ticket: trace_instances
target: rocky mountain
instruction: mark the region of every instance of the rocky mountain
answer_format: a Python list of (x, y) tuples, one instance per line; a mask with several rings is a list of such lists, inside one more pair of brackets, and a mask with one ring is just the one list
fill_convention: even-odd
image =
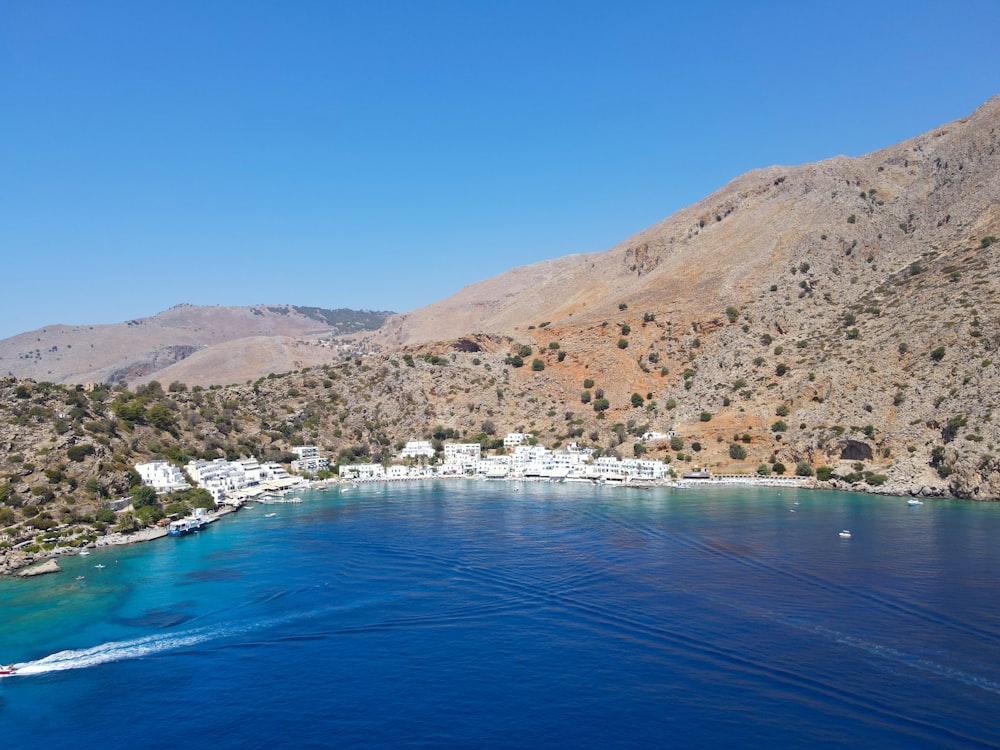
[(0, 341), (0, 372), (11, 376), (61, 383), (86, 383), (144, 382), (156, 377), (169, 382), (179, 378), (206, 385), (239, 381), (329, 361), (332, 353), (343, 343), (336, 338), (377, 329), (390, 313), (276, 305), (245, 307), (198, 306), (183, 303), (156, 315), (119, 324), (87, 326), (53, 325)]
[[(714, 465), (729, 463), (726, 453), (734, 435), (761, 436), (765, 451), (754, 451), (738, 469), (753, 469), (776, 448), (794, 463), (873, 463), (906, 485), (979, 498), (1000, 496), (997, 451), (1000, 440), (993, 418), (1000, 387), (997, 238), (1000, 234), (1000, 97), (996, 97), (968, 117), (892, 147), (858, 158), (840, 157), (799, 167), (772, 167), (743, 175), (716, 193), (604, 253), (576, 256), (516, 269), (414, 313), (390, 319), (375, 336), (387, 350), (404, 344), (432, 349), (435, 341), (479, 334), (540, 350), (557, 343), (566, 359), (545, 373), (565, 391), (582, 393), (584, 379), (594, 380), (610, 401), (612, 419), (642, 418), (630, 405), (635, 394), (655, 403), (653, 421), (705, 436), (724, 450), (705, 450), (699, 458)], [(678, 404), (665, 414), (664, 403)]]
[(392, 318), (379, 334), (386, 346), (456, 338), (470, 332), (513, 335), (535, 322), (548, 321), (553, 325), (587, 325), (615, 315), (620, 302), (691, 321), (719, 316), (719, 304), (760, 308), (760, 315), (777, 306), (789, 307), (786, 291), (769, 288), (788, 276), (787, 271), (805, 261), (813, 266), (807, 276), (815, 291), (835, 297), (831, 305), (842, 308), (872, 291), (889, 277), (925, 257), (978, 247), (983, 237), (996, 234), (1000, 172), (996, 169), (1000, 97), (994, 98), (969, 117), (941, 127), (903, 143), (859, 158), (838, 157), (800, 167), (772, 167), (747, 173), (715, 193), (603, 253), (572, 256), (520, 268), (467, 287), (454, 296), (414, 312)]

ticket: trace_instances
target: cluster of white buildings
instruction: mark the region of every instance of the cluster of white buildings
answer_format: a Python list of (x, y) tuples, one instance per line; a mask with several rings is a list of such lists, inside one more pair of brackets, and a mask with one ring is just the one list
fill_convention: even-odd
[[(419, 459), (433, 459), (437, 453), (429, 440), (410, 440), (400, 452), (401, 464), (359, 463), (340, 466), (340, 477), (348, 481), (411, 480), (445, 476), (460, 476), (486, 478), (543, 479), (563, 481), (613, 482), (658, 481), (672, 476), (669, 465), (661, 461), (635, 458), (620, 459), (613, 456), (594, 456), (595, 450), (571, 443), (566, 448), (553, 450), (536, 443), (533, 435), (526, 433), (509, 433), (504, 440), (505, 452), (498, 455), (484, 455), (480, 443), (445, 443), (441, 463), (431, 465)], [(210, 491), (217, 504), (236, 503), (266, 494), (289, 490), (307, 482), (302, 476), (292, 475), (276, 462), (260, 463), (253, 457), (232, 461), (224, 459), (190, 461), (185, 468), (186, 474), (195, 485)], [(165, 460), (156, 460), (135, 466), (144, 483), (163, 493), (189, 489), (190, 485), (181, 470)], [(298, 458), (292, 461), (292, 471), (304, 475), (313, 475), (329, 466), (329, 459), (322, 457), (317, 446), (296, 446), (292, 450)]]
[[(619, 459), (613, 456), (594, 457), (594, 448), (579, 448), (575, 442), (564, 449), (553, 450), (533, 442), (533, 435), (525, 433), (509, 433), (503, 442), (508, 452), (497, 455), (484, 455), (479, 443), (445, 443), (443, 462), (432, 467), (424, 465), (409, 465), (353, 464), (340, 467), (341, 478), (353, 481), (418, 479), (435, 476), (469, 476), (487, 478), (509, 478), (546, 479), (560, 481), (654, 481), (667, 478), (671, 474), (669, 465), (659, 460), (634, 459)], [(436, 455), (429, 441), (409, 441), (400, 454), (401, 459), (411, 459), (421, 456), (431, 457)]]
[(227, 502), (238, 502), (272, 492), (282, 492), (306, 483), (302, 477), (292, 476), (279, 463), (269, 462), (261, 464), (253, 456), (235, 461), (217, 459), (210, 461), (199, 460), (189, 462), (184, 468), (196, 485), (209, 491), (218, 505)]
[(190, 489), (190, 485), (179, 468), (163, 458), (145, 463), (136, 464), (135, 469), (145, 485), (153, 487), (160, 494)]
[[(210, 492), (217, 505), (229, 502), (238, 503), (249, 498), (272, 492), (283, 492), (304, 484), (305, 480), (301, 477), (291, 475), (281, 464), (270, 462), (261, 464), (253, 456), (235, 461), (223, 459), (190, 461), (185, 467), (185, 471), (195, 485)], [(163, 460), (156, 460), (148, 463), (136, 465), (136, 470), (146, 485), (154, 487), (158, 493), (164, 493), (190, 489), (191, 485), (186, 480), (180, 469)]]

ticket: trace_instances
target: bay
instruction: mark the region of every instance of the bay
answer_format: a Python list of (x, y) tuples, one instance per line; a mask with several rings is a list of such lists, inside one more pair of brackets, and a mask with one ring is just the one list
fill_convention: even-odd
[(542, 483), (433, 481), (306, 493), (302, 504), (248, 507), (197, 534), (61, 560), (65, 573), (35, 579), (0, 581), (0, 662), (18, 661), (19, 675), (0, 680), (0, 734), (6, 742), (79, 743), (107, 748), (174, 746), (180, 738), (224, 747), (753, 747), (1000, 747), (1000, 601), (995, 592), (1000, 563), (998, 506), (933, 500), (912, 508), (903, 499), (805, 490), (727, 487), (639, 490)]

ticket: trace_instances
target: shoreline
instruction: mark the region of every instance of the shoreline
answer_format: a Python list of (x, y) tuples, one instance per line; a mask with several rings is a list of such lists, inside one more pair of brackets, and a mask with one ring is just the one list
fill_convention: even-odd
[[(44, 574), (62, 572), (51, 568), (51, 564), (56, 562), (61, 558), (73, 557), (85, 554), (89, 554), (90, 550), (144, 543), (169, 536), (166, 526), (143, 527), (130, 533), (112, 532), (97, 538), (94, 542), (81, 546), (58, 547), (38, 553), (20, 553), (13, 549), (0, 553), (0, 577), (31, 577)], [(205, 515), (204, 519), (206, 524), (211, 524), (225, 516), (238, 511), (239, 507), (224, 505)], [(45, 570), (41, 570), (37, 573), (27, 572), (43, 566), (50, 566)]]
[[(926, 493), (926, 487), (908, 489), (884, 488), (857, 488), (851, 485), (841, 486), (839, 482), (829, 482), (820, 487), (814, 478), (800, 477), (760, 477), (749, 475), (714, 475), (710, 478), (655, 480), (612, 481), (554, 479), (542, 477), (497, 477), (450, 475), (428, 476), (430, 477), (380, 478), (349, 480), (337, 479), (313, 480), (308, 483), (308, 490), (324, 492), (339, 486), (342, 493), (357, 485), (382, 483), (417, 482), (432, 480), (460, 480), (490, 482), (520, 482), (566, 484), (581, 484), (597, 487), (609, 487), (631, 489), (671, 488), (687, 490), (699, 487), (726, 486), (747, 486), (852, 492), (891, 497), (919, 497), (927, 499), (961, 499), (939, 494)], [(90, 544), (73, 547), (59, 547), (39, 553), (18, 554), (19, 550), (11, 549), (0, 553), (0, 577), (33, 577), (24, 572), (43, 566), (48, 566), (60, 558), (77, 556), (95, 549), (144, 543), (169, 536), (166, 527), (157, 526), (140, 529), (129, 533), (113, 532), (102, 536)], [(239, 511), (246, 502), (269, 504), (265, 501), (253, 499), (237, 505), (223, 505), (205, 516), (205, 524), (211, 524), (228, 515)], [(50, 569), (38, 574), (62, 572), (57, 569)]]

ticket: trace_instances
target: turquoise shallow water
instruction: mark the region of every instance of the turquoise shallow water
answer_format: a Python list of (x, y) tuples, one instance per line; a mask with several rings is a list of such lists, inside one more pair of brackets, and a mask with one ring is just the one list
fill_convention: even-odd
[(627, 490), (573, 485), (427, 481), (306, 494), (302, 504), (249, 508), (197, 534), (63, 560), (64, 574), (31, 580), (0, 580), (0, 660), (21, 662), (21, 675), (0, 680), (0, 732), (6, 742), (74, 743), (108, 748), (174, 746), (181, 736), (223, 747), (648, 747), (761, 747), (992, 747), (1000, 745), (1000, 689), (999, 506), (937, 502), (910, 509), (904, 500), (819, 492), (741, 488)]

